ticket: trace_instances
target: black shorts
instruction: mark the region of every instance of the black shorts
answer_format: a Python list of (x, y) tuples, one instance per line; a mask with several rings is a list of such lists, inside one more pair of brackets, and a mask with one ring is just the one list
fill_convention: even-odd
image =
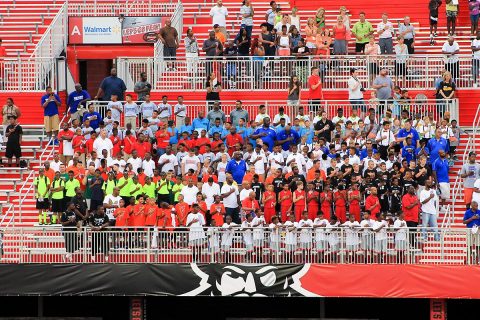
[(364, 52), (365, 48), (365, 47), (367, 43), (356, 43), (355, 46), (355, 52), (357, 53)]
[(8, 143), (7, 143), (5, 156), (7, 157), (5, 158), (13, 158), (14, 155), (17, 159), (21, 157), (22, 157), (21, 149), (20, 145), (8, 145)]
[(52, 212), (61, 212), (65, 211), (64, 206), (64, 199), (51, 199), (52, 203)]
[(395, 76), (404, 75), (406, 75), (406, 63), (395, 63)]
[(438, 15), (437, 17), (430, 15), (429, 22), (430, 20), (430, 25), (437, 25), (438, 23)]
[(45, 199), (44, 197), (43, 201), (36, 200), (36, 209), (41, 210), (48, 210), (50, 208), (50, 204), (49, 199)]

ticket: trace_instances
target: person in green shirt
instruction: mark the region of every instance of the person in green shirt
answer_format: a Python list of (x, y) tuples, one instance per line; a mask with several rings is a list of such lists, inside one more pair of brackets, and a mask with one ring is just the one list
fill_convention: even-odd
[(138, 178), (137, 176), (133, 176), (132, 181), (129, 187), (129, 195), (130, 197), (134, 197), (136, 198), (137, 196), (142, 194), (142, 185), (138, 182)]
[(90, 187), (91, 183), (92, 180), (95, 179), (95, 168), (94, 166), (90, 166), (89, 165), (88, 170), (83, 180), (83, 185), (87, 186), (86, 187), (84, 194), (84, 196), (87, 202), (88, 207), (90, 208), (91, 202), (92, 191)]
[(151, 198), (155, 199), (156, 197), (156, 186), (152, 181), (151, 177), (146, 176), (145, 183), (142, 189), (142, 193), (149, 198)]
[(46, 219), (47, 213), (50, 207), (49, 200), (47, 196), (49, 191), (50, 179), (44, 175), (44, 168), (39, 168), (39, 176), (35, 177), (34, 182), (35, 193), (36, 203), (36, 208), (38, 211), (38, 217), (40, 226), (47, 223)]
[(117, 185), (118, 183), (116, 179), (115, 178), (115, 173), (113, 172), (109, 172), (107, 181), (103, 184), (103, 188), (105, 195), (113, 194), (113, 190)]
[(360, 12), (359, 17), (359, 21), (355, 23), (351, 31), (352, 35), (356, 38), (356, 43), (355, 50), (356, 54), (363, 53), (366, 45), (369, 41), (369, 37), (375, 32), (370, 22), (366, 21), (364, 12)]
[[(69, 178), (69, 176), (67, 172), (66, 173), (66, 168), (64, 164), (61, 164), (59, 167), (60, 174), (60, 178), (64, 180), (65, 181), (67, 181)], [(65, 202), (66, 205), (69, 202)]]
[(177, 204), (179, 200), (178, 201), (178, 196), (179, 196), (181, 191), (184, 186), (181, 175), (179, 175), (176, 180), (176, 184), (172, 187), (172, 191), (173, 199), (174, 204)]
[(157, 183), (157, 190), (158, 198), (157, 196), (158, 203), (165, 202), (170, 204), (171, 203), (170, 198), (170, 194), (174, 185), (172, 180), (171, 179), (171, 175), (172, 174), (163, 172), (160, 174), (161, 178)]
[(65, 182), (65, 204), (67, 204), (71, 202), (74, 196), (75, 198), (76, 194), (75, 190), (77, 187), (80, 188), (80, 183), (78, 179), (74, 178), (74, 172), (70, 170), (68, 173), (68, 177), (66, 181)]
[(127, 205), (128, 204), (130, 203), (130, 186), (132, 182), (132, 179), (128, 176), (128, 171), (124, 171), (122, 176), (118, 181), (117, 186), (118, 186), (120, 190), (120, 195)]
[(51, 223), (56, 224), (60, 219), (61, 214), (65, 211), (64, 206), (64, 199), (65, 195), (64, 193), (65, 185), (65, 181), (60, 177), (60, 173), (61, 172), (57, 171), (51, 184), (50, 189), (50, 194), (52, 201), (52, 212)]

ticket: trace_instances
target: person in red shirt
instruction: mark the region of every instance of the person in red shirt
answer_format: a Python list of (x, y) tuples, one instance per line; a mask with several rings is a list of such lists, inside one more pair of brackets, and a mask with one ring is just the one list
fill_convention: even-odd
[(133, 213), (131, 218), (132, 224), (132, 226), (137, 227), (144, 227), (145, 225), (145, 217), (146, 219), (145, 211), (146, 207), (145, 202), (143, 195), (139, 195), (138, 197), (137, 195), (137, 202), (138, 202), (133, 208)]
[(271, 223), (272, 217), (276, 215), (275, 207), (276, 205), (276, 195), (274, 191), (274, 187), (273, 185), (269, 185), (263, 196), (264, 214), (265, 220), (267, 223)]
[(210, 139), (207, 137), (206, 133), (207, 133), (205, 129), (202, 129), (200, 138), (197, 138), (192, 141), (196, 141), (195, 142), (193, 146), (198, 148), (200, 154), (204, 154), (206, 152), (206, 148), (205, 146), (211, 143)]
[(204, 220), (207, 221), (206, 218), (207, 211), (208, 211), (206, 202), (204, 200), (203, 195), (200, 191), (196, 196), (196, 203), (198, 204), (200, 213), (204, 216)]
[[(59, 146), (59, 153), (61, 157), (61, 161), (65, 164), (69, 164), (68, 163), (70, 159), (71, 161), (72, 155), (65, 155), (64, 152), (64, 146), (63, 141), (68, 141), (73, 143), (74, 134), (70, 129), (69, 131), (69, 126), (68, 122), (64, 122), (62, 126), (62, 130), (58, 132), (57, 139), (60, 141)], [(73, 146), (72, 144), (72, 148), (69, 152), (73, 151)]]
[(97, 137), (97, 134), (94, 132), (91, 133), (91, 138), (87, 140), (86, 139), (85, 146), (85, 150), (87, 154), (91, 154), (93, 150), (93, 144)]
[(371, 193), (365, 200), (365, 210), (370, 212), (371, 216), (374, 216), (381, 211), (381, 208), (379, 199), (377, 195), (377, 188), (375, 187), (371, 187)]
[(245, 214), (251, 214), (255, 212), (256, 210), (260, 208), (260, 206), (258, 202), (255, 198), (255, 191), (251, 191), (248, 196), (248, 197), (243, 200), (242, 203), (242, 210), (245, 211)]
[(133, 149), (137, 151), (137, 153), (138, 157), (142, 159), (145, 157), (145, 153), (151, 151), (149, 150), (147, 151), (144, 144), (144, 136), (143, 134), (139, 134), (137, 138), (137, 140), (133, 145)]
[(409, 228), (413, 228), (418, 226), (419, 218), (420, 202), (415, 192), (415, 188), (412, 186), (410, 186), (407, 191), (407, 192), (402, 198), (402, 210), (405, 215), (405, 219), (406, 223)]
[(147, 198), (146, 204), (145, 207), (145, 225), (148, 227), (154, 227), (158, 225), (158, 220), (159, 214), (158, 209), (159, 209), (156, 204), (154, 198)]
[(112, 130), (112, 134), (109, 138), (112, 142), (113, 146), (112, 153), (114, 155), (116, 155), (121, 151), (123, 143), (122, 138), (121, 140), (119, 136), (118, 138), (118, 130), (117, 128), (113, 128)]
[(352, 185), (352, 190), (349, 191), (347, 197), (348, 195), (349, 207), (349, 214), (354, 216), (355, 217), (355, 221), (360, 221), (361, 208), (360, 207), (361, 196), (360, 192), (358, 188), (358, 183), (357, 185), (356, 183)]
[(325, 219), (330, 220), (330, 219), (332, 215), (332, 210), (333, 194), (330, 189), (330, 185), (326, 184), (323, 191), (320, 193), (321, 211), (323, 212)]
[(181, 193), (178, 196), (178, 202), (175, 206), (175, 210), (179, 224), (178, 226), (186, 227), (186, 220), (188, 215), (190, 211), (190, 206), (185, 202), (184, 201), (184, 197)]
[(221, 141), (221, 137), (219, 132), (215, 132), (213, 135), (213, 139), (211, 143), (210, 142), (212, 152), (216, 153), (219, 152), (219, 146), (223, 144), (224, 143), (222, 139)]
[(136, 176), (138, 180), (138, 181), (141, 185), (142, 186), (146, 185), (145, 184), (145, 180), (147, 177), (144, 172), (142, 168), (138, 168), (137, 171), (137, 176)]
[(287, 221), (287, 212), (291, 212), (292, 208), (293, 200), (293, 196), (288, 184), (286, 182), (283, 186), (283, 190), (279, 193), (278, 201), (280, 204), (280, 209), (282, 221), (283, 223)]
[(314, 184), (308, 182), (307, 187), (306, 201), (308, 209), (308, 218), (312, 220), (312, 222), (316, 218), (319, 211), (319, 194), (318, 192), (314, 190)]
[(319, 75), (319, 71), (318, 67), (312, 67), (311, 70), (311, 75), (308, 79), (309, 95), (310, 104), (313, 105), (319, 105), (321, 100), (323, 99), (322, 84), (321, 78)]
[(155, 134), (157, 149), (158, 156), (160, 156), (165, 153), (166, 149), (166, 148), (169, 144), (169, 142), (171, 135), (167, 130), (167, 126), (165, 123), (161, 122), (158, 125), (159, 128)]
[(342, 223), (346, 222), (346, 211), (347, 191), (343, 189), (340, 189), (340, 187), (345, 187), (344, 185), (340, 185), (338, 190), (333, 194), (335, 206), (335, 214), (340, 223)]
[(3, 58), (7, 56), (6, 54), (6, 50), (5, 47), (2, 46), (2, 39), (0, 39), (0, 58)]
[(180, 138), (177, 145), (177, 150), (181, 145), (186, 150), (190, 150), (190, 140), (189, 135), (187, 132), (183, 132), (181, 136), (181, 140)]
[(119, 202), (119, 207), (115, 209), (114, 214), (115, 219), (116, 217), (115, 227), (126, 227), (128, 226), (129, 214), (127, 209), (125, 206), (125, 202), (122, 198)]
[(82, 136), (82, 132), (81, 128), (76, 128), (74, 137), (72, 141), (72, 146), (75, 154), (76, 152), (80, 153), (80, 158), (78, 159), (84, 163), (85, 163), (85, 145), (86, 141), (83, 135)]
[(130, 130), (127, 130), (123, 141), (124, 149), (123, 147), (124, 155), (124, 160), (127, 161), (130, 157), (136, 143), (136, 138), (133, 136), (132, 135)]
[(296, 189), (293, 193), (294, 214), (297, 222), (301, 219), (303, 211), (305, 211), (306, 205), (306, 196), (304, 188), (303, 183), (302, 181), (297, 181), (297, 191)]
[(214, 168), (211, 166), (210, 165), (207, 169), (207, 172), (203, 174), (202, 179), (202, 183), (207, 183), (209, 178), (212, 178), (213, 180), (213, 182), (218, 183), (218, 179), (217, 175), (214, 174)]
[(236, 132), (236, 128), (234, 127), (233, 126), (230, 130), (230, 135), (229, 133), (226, 137), (226, 143), (228, 150), (229, 155), (232, 156), (232, 155), (235, 150), (235, 147), (239, 142), (242, 146), (244, 142), (242, 137), (237, 133)]
[(221, 202), (221, 197), (217, 194), (214, 198), (214, 203), (210, 206), (211, 220), (212, 220), (216, 221), (216, 225), (219, 226), (223, 225), (224, 221), (224, 217), (226, 212), (224, 205)]

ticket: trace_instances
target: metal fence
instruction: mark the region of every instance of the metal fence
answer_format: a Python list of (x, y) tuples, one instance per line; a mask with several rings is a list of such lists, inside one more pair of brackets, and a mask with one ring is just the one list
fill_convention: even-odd
[(15, 249), (4, 248), (4, 261), (23, 263), (55, 263), (62, 262), (85, 263), (188, 263), (192, 262), (207, 263), (240, 263), (253, 264), (260, 263), (293, 264), (300, 263), (396, 264), (449, 264), (466, 265), (478, 263), (479, 235), (471, 233), (470, 229), (410, 229), (403, 227), (396, 229), (389, 227), (376, 232), (369, 228), (355, 228), (332, 226), (313, 228), (296, 228), (281, 226), (277, 228), (242, 228), (238, 225), (230, 228), (208, 228), (159, 230), (154, 227), (134, 230), (114, 229), (95, 231), (86, 228), (65, 230), (54, 227), (22, 228), (7, 228), (3, 234), (4, 243), (16, 243)]
[[(347, 100), (324, 100), (315, 105), (309, 105), (307, 101), (303, 101), (297, 106), (289, 105), (287, 101), (269, 100), (256, 100), (246, 101), (242, 103), (242, 107), (248, 112), (249, 120), (254, 120), (259, 112), (257, 108), (261, 105), (266, 105), (266, 112), (270, 117), (272, 121), (278, 113), (280, 107), (283, 107), (287, 116), (292, 120), (298, 115), (298, 107), (303, 105), (305, 114), (309, 116), (312, 124), (315, 117), (319, 115), (319, 110), (325, 110), (330, 119), (336, 116), (339, 108), (343, 109), (345, 117), (349, 117), (352, 113), (353, 109), (357, 109), (358, 114), (362, 119), (366, 116), (366, 112), (369, 108), (373, 108), (377, 111), (375, 115), (378, 123), (381, 123), (384, 113), (381, 112), (389, 109), (393, 111), (393, 115), (400, 115), (401, 110), (407, 110), (412, 118), (416, 113), (420, 113), (423, 117), (431, 113), (435, 120), (440, 120), (446, 111), (450, 112), (451, 119), (458, 119), (458, 99), (453, 99), (447, 103), (441, 100), (418, 100), (414, 99), (410, 102), (400, 101), (402, 100), (383, 103), (376, 101), (369, 102), (367, 99), (364, 104), (357, 105), (353, 105)], [(193, 119), (197, 117), (199, 112), (202, 111), (206, 114), (212, 109), (212, 102), (204, 101), (184, 101), (187, 108), (187, 116)], [(221, 101), (221, 109), (226, 115), (227, 120), (230, 114), (236, 107), (236, 101), (230, 101)], [(96, 110), (104, 117), (106, 114), (108, 102), (104, 101), (92, 101)], [(172, 107), (172, 112), (176, 102), (176, 96), (170, 96), (168, 102)], [(140, 107), (139, 112), (138, 125), (140, 125), (142, 118)], [(136, 102), (139, 108), (144, 101), (138, 101)], [(151, 101), (158, 105), (162, 101)], [(123, 119), (121, 119), (120, 125), (123, 126)], [(171, 119), (175, 120), (173, 116)]]
[(174, 11), (177, 4), (175, 3), (157, 2), (150, 0), (145, 1), (135, 0), (126, 1), (114, 0), (96, 0), (92, 1), (80, 0), (68, 0), (68, 14), (72, 16), (116, 16), (122, 14), (132, 16), (159, 16), (170, 15)]
[[(180, 44), (183, 31), (183, 17), (184, 9), (183, 5), (181, 1), (177, 1), (179, 2), (175, 5), (173, 12), (169, 12), (169, 16), (171, 13), (171, 26), (177, 30), (178, 34), (178, 41)], [(159, 59), (163, 59), (163, 50), (164, 46), (162, 42), (161, 41), (157, 41), (154, 45), (154, 57), (158, 58)]]
[(49, 86), (56, 88), (57, 80), (57, 64), (55, 59), (46, 57), (33, 57), (29, 58), (0, 58), (0, 91), (44, 91)]
[[(118, 76), (124, 79), (137, 79), (141, 71), (151, 75), (152, 90), (173, 90), (198, 91), (205, 90), (205, 83), (208, 75), (213, 72), (222, 85), (222, 89), (231, 90), (286, 90), (289, 85), (290, 77), (296, 74), (305, 88), (312, 67), (318, 67), (323, 82), (322, 87), (326, 90), (346, 90), (351, 68), (356, 68), (359, 73), (358, 77), (364, 88), (371, 88), (374, 78), (382, 68), (386, 68), (394, 83), (405, 89), (433, 89), (444, 70), (450, 70), (453, 74), (457, 87), (466, 88), (472, 87), (477, 84), (472, 76), (472, 58), (468, 55), (459, 55), (457, 64), (446, 63), (446, 58), (442, 55), (412, 55), (406, 61), (404, 65), (399, 65), (394, 56), (331, 56), (327, 58), (305, 57), (298, 59), (291, 57), (237, 57), (228, 59), (224, 57), (210, 58), (178, 58), (173, 62), (167, 61), (162, 58), (119, 58), (117, 62), (121, 71)], [(133, 82), (129, 82), (128, 89), (133, 91)]]
[(35, 49), (32, 54), (30, 58), (58, 57), (61, 53), (65, 49), (67, 44), (68, 26), (68, 4), (64, 3), (47, 29), (38, 42)]

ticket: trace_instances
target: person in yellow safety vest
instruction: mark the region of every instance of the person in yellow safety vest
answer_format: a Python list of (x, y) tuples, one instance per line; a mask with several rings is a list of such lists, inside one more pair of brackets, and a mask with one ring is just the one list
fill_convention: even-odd
[(123, 171), (123, 177), (121, 177), (118, 181), (117, 186), (119, 187), (120, 191), (119, 195), (124, 199), (125, 203), (128, 204), (130, 203), (130, 186), (132, 182), (132, 180), (129, 176), (127, 170)]
[(74, 177), (74, 173), (71, 169), (68, 173), (68, 177), (65, 182), (65, 204), (67, 204), (71, 202), (74, 196), (75, 198), (76, 194), (75, 190), (77, 187), (80, 188), (80, 181)]
[(113, 172), (109, 172), (108, 177), (108, 178), (103, 185), (103, 188), (105, 196), (112, 194), (113, 194), (113, 189), (117, 186), (118, 182), (115, 177), (115, 173)]
[(147, 176), (145, 180), (145, 183), (142, 189), (143, 194), (149, 198), (157, 199), (156, 198), (156, 186), (153, 182), (152, 184), (152, 178)]
[(40, 225), (47, 224), (46, 217), (49, 210), (50, 206), (49, 200), (47, 195), (48, 195), (50, 183), (50, 179), (44, 175), (44, 168), (39, 168), (39, 176), (35, 177), (34, 182), (35, 193), (36, 203), (36, 208), (38, 211), (38, 222)]
[(61, 214), (65, 211), (64, 206), (64, 200), (65, 196), (64, 192), (65, 186), (65, 181), (60, 177), (60, 173), (58, 170), (55, 174), (54, 178), (50, 187), (50, 191), (52, 203), (52, 213), (50, 221), (52, 224), (56, 224), (60, 219)]

